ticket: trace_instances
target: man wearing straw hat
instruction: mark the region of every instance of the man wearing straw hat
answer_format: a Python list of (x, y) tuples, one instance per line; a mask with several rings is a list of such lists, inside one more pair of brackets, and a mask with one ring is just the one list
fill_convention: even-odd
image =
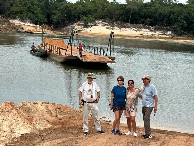
[(145, 75), (142, 77), (143, 83), (143, 84), (141, 88), (142, 97), (139, 98), (142, 98), (142, 111), (144, 123), (145, 133), (146, 134), (142, 136), (146, 139), (152, 138), (150, 126), (150, 115), (153, 109), (154, 109), (154, 112), (158, 111), (157, 110), (158, 97), (157, 96), (157, 91), (154, 85), (150, 83), (151, 81), (151, 77), (149, 75)]
[[(99, 121), (98, 112), (98, 108), (97, 104), (99, 100), (100, 96), (100, 89), (97, 84), (92, 80), (96, 78), (95, 77), (93, 73), (88, 73), (87, 80), (87, 81), (83, 83), (81, 87), (77, 90), (79, 90), (79, 105), (81, 105), (83, 101), (83, 111), (82, 109), (83, 115), (83, 129), (84, 135), (87, 135), (89, 130), (88, 125), (88, 116), (90, 112), (91, 111), (95, 126), (97, 132), (101, 134), (105, 133), (105, 132), (101, 130), (100, 119)], [(97, 92), (97, 96), (96, 97), (95, 91)], [(82, 92), (83, 94), (83, 100), (82, 97)]]

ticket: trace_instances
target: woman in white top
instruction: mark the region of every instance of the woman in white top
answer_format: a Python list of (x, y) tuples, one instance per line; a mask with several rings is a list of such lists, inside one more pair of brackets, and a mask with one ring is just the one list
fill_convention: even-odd
[(138, 97), (140, 94), (138, 93), (140, 93), (138, 88), (134, 88), (134, 82), (133, 80), (129, 80), (128, 83), (127, 91), (126, 93), (127, 99), (125, 107), (126, 108), (125, 113), (126, 119), (127, 117), (128, 132), (124, 134), (129, 135), (133, 134), (132, 133), (131, 130), (133, 127), (133, 133), (134, 131), (133, 135), (136, 136), (137, 136), (136, 129), (136, 125), (135, 118), (137, 110), (138, 101)]

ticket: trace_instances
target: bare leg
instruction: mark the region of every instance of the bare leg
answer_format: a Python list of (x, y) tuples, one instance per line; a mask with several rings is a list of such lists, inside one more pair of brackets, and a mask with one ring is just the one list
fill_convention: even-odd
[(119, 110), (119, 119), (117, 123), (117, 130), (119, 130), (120, 123), (120, 119), (123, 112), (123, 110)]
[(136, 125), (135, 116), (132, 116), (130, 117), (131, 119), (133, 130), (133, 132), (136, 132)]
[(131, 131), (131, 117), (127, 117), (127, 120), (128, 130)]
[(118, 129), (119, 129), (120, 121), (121, 116), (123, 112), (123, 110), (121, 110), (113, 112), (115, 113), (115, 120), (113, 122), (113, 129), (117, 128)]
[(113, 128), (114, 130), (118, 122), (119, 118), (119, 111), (115, 111), (114, 114), (115, 112), (115, 120), (113, 122)]

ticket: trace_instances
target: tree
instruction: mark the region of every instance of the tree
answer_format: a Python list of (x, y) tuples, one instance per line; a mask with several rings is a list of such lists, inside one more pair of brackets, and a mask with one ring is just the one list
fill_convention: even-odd
[(127, 5), (127, 9), (129, 12), (128, 11), (129, 15), (129, 23), (131, 23), (132, 15), (134, 12), (138, 10), (138, 9), (141, 5), (142, 3), (143, 5), (143, 0), (126, 0)]
[(189, 0), (186, 2), (190, 5), (194, 5), (194, 0)]

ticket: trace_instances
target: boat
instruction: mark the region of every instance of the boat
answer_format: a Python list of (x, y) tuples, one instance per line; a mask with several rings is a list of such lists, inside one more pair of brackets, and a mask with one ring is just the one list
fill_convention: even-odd
[(33, 56), (43, 57), (47, 57), (47, 51), (43, 51), (36, 49), (35, 51), (31, 50), (30, 49), (30, 54), (35, 55)]
[[(94, 47), (93, 48), (94, 52), (92, 53), (93, 52), (82, 51), (81, 56), (78, 47), (72, 45), (74, 33), (73, 29), (69, 38), (69, 42), (70, 43), (66, 44), (63, 39), (57, 38), (44, 38), (43, 35), (43, 26), (42, 29), (42, 44), (39, 44), (38, 46), (38, 50), (40, 50), (42, 52), (46, 52), (46, 53), (48, 57), (49, 58), (58, 62), (61, 63), (79, 64), (82, 65), (86, 66), (88, 65), (92, 66), (101, 65), (99, 66), (105, 65), (106, 67), (107, 63), (116, 63), (115, 61), (115, 57), (112, 57), (111, 54), (112, 47), (111, 49), (112, 40), (114, 37), (114, 32), (111, 31), (110, 37), (109, 40), (109, 52), (110, 56), (107, 55), (107, 52), (105, 55), (105, 50), (102, 48)], [(33, 42), (32, 49), (32, 50), (36, 49)], [(103, 51), (103, 55), (101, 55), (101, 51)], [(108, 53), (108, 49), (107, 47), (107, 51)], [(99, 51), (99, 55), (98, 53)]]
[(48, 55), (48, 57), (60, 63), (82, 64), (87, 65), (105, 65), (108, 63), (115, 63), (115, 57), (102, 56), (88, 52), (82, 51), (82, 56), (79, 55), (79, 51), (76, 46), (70, 46), (66, 45), (63, 39), (49, 38), (44, 38), (43, 43), (43, 45), (41, 44), (38, 45), (39, 50), (44, 51), (42, 52), (46, 51)]

